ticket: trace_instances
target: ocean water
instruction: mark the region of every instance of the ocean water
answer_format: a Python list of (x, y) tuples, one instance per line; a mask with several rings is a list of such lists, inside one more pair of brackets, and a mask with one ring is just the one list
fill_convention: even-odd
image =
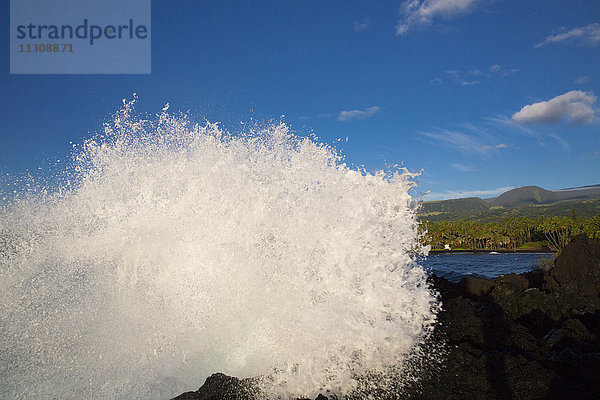
[(517, 274), (527, 272), (538, 267), (540, 263), (543, 259), (551, 259), (554, 253), (497, 253), (489, 252), (487, 253), (433, 253), (420, 261), (427, 271), (430, 271), (453, 282), (457, 282), (466, 276), (472, 276), (490, 278), (494, 278), (504, 274), (517, 273)]
[(188, 390), (196, 390), (208, 375), (218, 371), (239, 377), (262, 376), (258, 393), (266, 398), (312, 396), (326, 390), (340, 394), (371, 387), (383, 393), (419, 376), (412, 363), (435, 321), (438, 304), (426, 281), (426, 272), (407, 251), (419, 247), (415, 203), (408, 192), (413, 185), (413, 175), (403, 170), (364, 172), (346, 166), (336, 150), (312, 138), (294, 136), (283, 123), (229, 133), (214, 123), (194, 123), (184, 115), (171, 115), (166, 108), (155, 116), (141, 117), (134, 111), (134, 102), (126, 102), (98, 134), (74, 148), (71, 161), (51, 179), (57, 189), (33, 180), (0, 211), (0, 229), (6, 248), (0, 257), (0, 399), (167, 399)]

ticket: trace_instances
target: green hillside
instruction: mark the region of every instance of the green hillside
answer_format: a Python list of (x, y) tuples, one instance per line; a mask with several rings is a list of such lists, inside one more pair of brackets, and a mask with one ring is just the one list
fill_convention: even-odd
[(430, 218), (436, 218), (439, 216), (449, 216), (445, 218), (440, 219), (452, 219), (454, 218), (463, 219), (469, 216), (469, 215), (483, 213), (489, 211), (490, 207), (485, 201), (479, 198), (464, 198), (462, 199), (453, 199), (449, 200), (425, 202), (421, 209), (421, 215)]
[(534, 186), (528, 186), (508, 191), (493, 199), (468, 198), (423, 202), (419, 214), (421, 220), (433, 222), (466, 220), (484, 223), (491, 222), (497, 222), (510, 217), (537, 217), (572, 216), (574, 212), (578, 217), (589, 218), (600, 213), (600, 186), (594, 186), (557, 191), (550, 191)]
[(486, 200), (491, 206), (518, 207), (530, 205), (547, 204), (551, 204), (559, 200), (558, 196), (555, 193), (536, 186), (527, 186), (525, 187), (517, 188), (506, 192), (495, 198)]

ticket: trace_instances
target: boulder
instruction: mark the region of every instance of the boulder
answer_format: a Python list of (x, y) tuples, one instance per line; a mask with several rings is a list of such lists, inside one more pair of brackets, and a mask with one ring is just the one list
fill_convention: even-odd
[(240, 379), (226, 375), (222, 373), (215, 373), (207, 378), (205, 382), (197, 391), (184, 393), (171, 400), (246, 400), (255, 398), (256, 391), (253, 388), (253, 379)]
[(561, 295), (574, 311), (585, 313), (600, 310), (600, 241), (588, 238), (585, 234), (575, 236), (556, 259), (554, 268), (550, 269), (545, 276), (544, 288), (548, 291)]

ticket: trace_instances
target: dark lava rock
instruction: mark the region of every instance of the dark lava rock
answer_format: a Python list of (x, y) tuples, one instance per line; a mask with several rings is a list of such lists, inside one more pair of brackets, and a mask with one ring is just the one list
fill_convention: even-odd
[(253, 379), (240, 379), (228, 376), (222, 373), (215, 373), (207, 378), (204, 384), (198, 391), (184, 393), (171, 400), (245, 400), (254, 398), (253, 383)]
[(555, 261), (555, 267), (548, 271), (544, 284), (545, 289), (562, 295), (574, 310), (580, 310), (584, 312), (593, 312), (600, 309), (600, 247), (597, 240), (590, 239), (585, 235), (577, 235), (564, 249)]
[[(240, 379), (226, 375), (222, 373), (215, 373), (207, 378), (204, 384), (196, 391), (185, 392), (171, 400), (249, 400), (257, 398), (256, 383), (256, 379)], [(321, 394), (314, 400), (330, 400)], [(306, 399), (296, 399), (299, 400), (308, 400)]]
[[(385, 399), (451, 399), (600, 399), (600, 242), (579, 234), (566, 246), (549, 271), (538, 270), (519, 275), (511, 274), (492, 279), (467, 277), (457, 284), (436, 276), (430, 278), (430, 285), (438, 291), (442, 305), (439, 321), (430, 342), (444, 349), (442, 362), (434, 368), (423, 370), (421, 380), (412, 387), (404, 388), (399, 395), (386, 395)], [(183, 393), (176, 400), (193, 399), (248, 399), (253, 397), (252, 380), (241, 380), (216, 373), (196, 392)], [(326, 396), (320, 395), (318, 400), (327, 400)], [(372, 398), (384, 398), (374, 393)]]
[(519, 287), (523, 289), (528, 289), (530, 285), (529, 281), (525, 276), (512, 273), (493, 279), (489, 279), (477, 277), (464, 277), (459, 284), (461, 294), (468, 297), (478, 297), (488, 293), (497, 286), (509, 284)]
[(582, 235), (574, 238), (555, 261), (555, 267), (547, 271), (534, 271), (520, 275), (511, 274), (494, 279), (466, 278), (456, 284), (432, 278), (432, 284), (439, 290), (443, 308), (439, 317), (440, 325), (435, 334), (438, 340), (444, 342), (450, 349), (439, 375), (425, 375), (425, 381), (420, 383), (420, 391), (410, 397), (421, 399), (462, 399), (466, 398), (487, 399), (596, 399), (600, 397), (600, 242)]

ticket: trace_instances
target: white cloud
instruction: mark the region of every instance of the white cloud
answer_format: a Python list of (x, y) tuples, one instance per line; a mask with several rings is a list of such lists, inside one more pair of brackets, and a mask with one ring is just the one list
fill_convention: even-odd
[(509, 128), (510, 129), (516, 129), (530, 136), (537, 137), (539, 136), (539, 132), (525, 125), (517, 123), (508, 116), (504, 115), (497, 115), (492, 117), (486, 117), (484, 118), (490, 125), (502, 128), (503, 129)]
[(471, 12), (480, 0), (405, 0), (402, 5), (400, 11), (403, 16), (396, 26), (396, 35), (404, 35), (411, 30), (424, 28), (432, 24), (433, 20), (438, 17), (449, 18), (455, 15)]
[(362, 22), (355, 22), (354, 25), (353, 30), (356, 32), (362, 31), (367, 29), (368, 28), (370, 24), (370, 20), (368, 19), (367, 19)]
[(488, 145), (484, 145), (483, 148), (485, 150), (501, 149), (509, 147), (506, 144), (502, 143), (497, 145), (492, 146)]
[(316, 116), (304, 115), (297, 116), (297, 119), (300, 120), (311, 120), (315, 118), (329, 118), (333, 116), (331, 113), (321, 113)]
[(476, 153), (483, 154), (494, 149), (499, 149), (507, 147), (505, 144), (491, 145), (484, 143), (481, 138), (465, 134), (461, 132), (456, 132), (438, 128), (438, 132), (421, 132), (421, 135), (433, 140), (434, 144), (444, 145), (444, 146), (467, 153)]
[(452, 191), (448, 190), (445, 192), (433, 192), (429, 193), (424, 196), (426, 201), (438, 200), (455, 199), (460, 198), (475, 197), (486, 198), (495, 197), (501, 194), (515, 188), (513, 187), (503, 187), (489, 190), (476, 190), (456, 191)]
[[(486, 78), (488, 80), (508, 77), (518, 72), (518, 70), (513, 68), (505, 68), (497, 64), (496, 64), (489, 67), (488, 72), (484, 72), (478, 69), (469, 70), (465, 73), (458, 70), (446, 70), (443, 77), (437, 77), (429, 82), (433, 85), (449, 81), (462, 86), (471, 86), (480, 84), (482, 82), (482, 78)], [(473, 78), (477, 77), (477, 79)]]
[(589, 76), (578, 76), (573, 82), (576, 84), (584, 84), (590, 82), (590, 80), (591, 80)]
[(337, 118), (338, 120), (343, 122), (353, 120), (358, 120), (365, 119), (371, 117), (376, 114), (380, 111), (380, 107), (376, 106), (372, 106), (367, 108), (363, 110), (355, 110), (341, 111)]
[(497, 64), (490, 66), (488, 78), (489, 77), (498, 76), (503, 77), (507, 77), (514, 74), (518, 72), (518, 70), (513, 68), (514, 69), (507, 69)]
[(568, 151), (570, 150), (570, 146), (568, 142), (559, 135), (554, 133), (549, 134), (549, 136), (553, 138), (563, 149), (564, 150)]
[(464, 165), (459, 163), (452, 163), (451, 166), (455, 169), (464, 172), (471, 172), (475, 170), (475, 168), (471, 166)]
[(592, 107), (598, 98), (591, 93), (586, 93), (582, 91), (571, 91), (552, 99), (524, 106), (521, 110), (512, 115), (512, 120), (517, 123), (554, 124), (567, 120), (579, 125), (584, 124), (591, 123), (594, 117), (595, 111)]
[(482, 127), (477, 125), (475, 125), (469, 122), (466, 122), (461, 124), (462, 127), (483, 137), (485, 137), (490, 138), (491, 136), (488, 129)]
[(594, 46), (600, 44), (600, 23), (593, 23), (588, 25), (572, 29), (568, 31), (559, 33), (554, 35), (550, 35), (541, 42), (534, 46), (536, 49), (550, 44), (559, 43), (572, 43), (581, 44), (589, 46)]

